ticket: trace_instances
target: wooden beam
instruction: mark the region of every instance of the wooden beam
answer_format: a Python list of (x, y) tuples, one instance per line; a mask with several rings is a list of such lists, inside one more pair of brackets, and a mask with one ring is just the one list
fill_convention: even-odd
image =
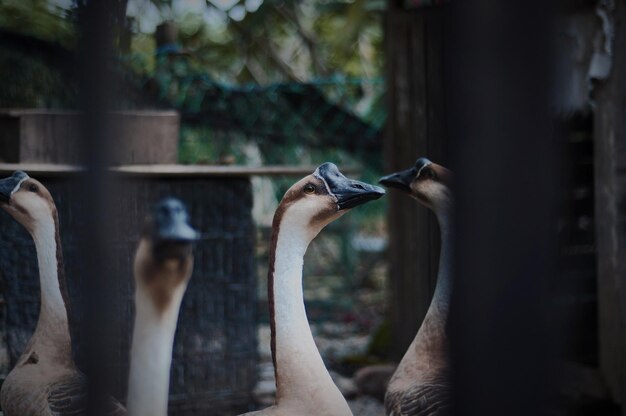
[(595, 218), (598, 259), (598, 299), (599, 341), (600, 365), (614, 398), (622, 407), (622, 415), (626, 415), (626, 1), (616, 1), (616, 9), (613, 15), (615, 19), (615, 34), (613, 52), (613, 67), (609, 79), (595, 87), (597, 106), (595, 110), (594, 128), (595, 176)]
[[(440, 163), (446, 163), (445, 150), (446, 137), (445, 127), (442, 72), (443, 40), (443, 11), (439, 9), (426, 9), (418, 11), (407, 11), (395, 1), (389, 1), (386, 17), (386, 39), (389, 118), (387, 124), (384, 148), (387, 172), (405, 169), (413, 164), (418, 157), (424, 156)], [(388, 219), (390, 235), (388, 256), (390, 264), (390, 318), (392, 326), (392, 358), (400, 359), (415, 335), (428, 309), (436, 281), (439, 250), (439, 232), (435, 217), (431, 212), (401, 193), (391, 190), (389, 194), (390, 206)]]
[[(159, 165), (122, 165), (109, 168), (110, 172), (125, 176), (140, 177), (157, 177), (161, 178), (168, 177), (188, 178), (205, 177), (224, 177), (277, 176), (304, 176), (313, 172), (318, 166), (294, 166), (278, 165), (252, 166), (230, 165), (226, 166), (216, 165), (175, 165), (161, 164)], [(14, 164), (0, 163), (0, 174), (10, 174), (17, 170), (22, 170), (28, 173), (46, 176), (67, 176), (81, 172), (85, 172), (85, 168), (77, 165), (51, 164), (25, 163)], [(343, 174), (358, 175), (360, 168), (353, 166), (340, 167)]]

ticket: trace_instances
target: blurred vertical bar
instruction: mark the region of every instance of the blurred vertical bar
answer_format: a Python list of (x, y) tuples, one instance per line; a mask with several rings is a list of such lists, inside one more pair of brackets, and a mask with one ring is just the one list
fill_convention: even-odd
[(456, 272), (450, 324), (455, 408), (458, 415), (490, 415), (525, 416), (545, 413), (550, 385), (550, 358), (553, 348), (549, 325), (550, 283), (555, 277), (559, 169), (556, 160), (556, 143), (550, 108), (552, 21), (554, 5), (549, 1), (458, 0), (450, 5), (449, 49), (446, 61), (448, 115), (453, 167), (457, 174), (457, 231), (455, 267)]
[[(402, 1), (388, 0), (385, 16), (385, 38), (388, 110), (389, 114), (384, 137), (385, 167), (388, 172), (403, 170), (413, 165), (418, 157), (427, 157), (439, 163), (447, 164), (446, 122), (444, 104), (443, 63), (444, 9), (436, 8), (408, 9)], [(438, 224), (433, 213), (397, 192), (390, 192), (388, 220), (389, 228), (389, 247), (387, 252), (390, 268), (389, 314), (392, 330), (392, 358), (399, 361), (414, 338), (430, 305), (437, 278), (440, 245)]]
[(107, 118), (112, 106), (113, 98), (114, 82), (111, 70), (113, 39), (113, 2), (105, 0), (89, 0), (82, 2), (79, 8), (79, 20), (81, 35), (80, 52), (81, 72), (81, 88), (83, 154), (87, 172), (81, 179), (82, 196), (86, 206), (81, 223), (85, 225), (82, 238), (85, 242), (83, 256), (85, 260), (85, 275), (81, 277), (82, 289), (81, 294), (84, 307), (84, 316), (80, 333), (83, 341), (81, 347), (83, 369), (89, 380), (89, 415), (105, 415), (105, 392), (110, 379), (107, 356), (107, 291), (105, 276), (107, 249), (105, 242), (107, 222), (107, 199), (111, 195), (105, 190), (109, 189), (106, 172), (107, 160), (107, 139), (111, 133)]
[(607, 19), (614, 19), (614, 25), (609, 36), (614, 36), (612, 50), (612, 70), (607, 80), (594, 85), (596, 104), (594, 126), (595, 178), (595, 209), (598, 258), (598, 282), (600, 367), (605, 377), (614, 400), (621, 405), (621, 415), (626, 416), (626, 216), (626, 1), (622, 0), (611, 6), (609, 1), (603, 7), (614, 7), (613, 16)]

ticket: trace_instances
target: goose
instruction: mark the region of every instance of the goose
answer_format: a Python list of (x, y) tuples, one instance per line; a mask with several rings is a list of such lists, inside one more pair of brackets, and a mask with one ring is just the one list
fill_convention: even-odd
[(316, 346), (308, 322), (303, 298), (302, 279), (303, 258), (309, 244), (325, 226), (358, 205), (380, 198), (385, 192), (382, 188), (346, 178), (333, 163), (323, 163), (311, 174), (303, 178), (288, 189), (276, 210), (273, 220), (268, 277), (268, 296), (271, 330), (271, 346), (277, 389), (275, 406), (245, 415), (266, 416), (313, 416), (348, 416), (353, 415), (346, 401), (332, 380)]
[(192, 243), (197, 239), (197, 234), (188, 224), (188, 216), (184, 205), (177, 199), (170, 198), (160, 201), (156, 206), (152, 215), (148, 217), (134, 260), (135, 291), (135, 306), (136, 312), (131, 351), (127, 407), (129, 416), (165, 416), (167, 412), (170, 369), (174, 336), (180, 307), (193, 267)]
[[(64, 271), (57, 210), (51, 194), (40, 182), (28, 176), (25, 172), (18, 171), (0, 181), (0, 206), (28, 231), (34, 240), (37, 254), (41, 292), (41, 306), (35, 331), (16, 365), (7, 376), (0, 392), (0, 400), (5, 416), (48, 416), (85, 415), (87, 410), (87, 384), (85, 376), (77, 369), (73, 360), (68, 319), (69, 301)], [(110, 415), (121, 416), (126, 414), (125, 410), (115, 399), (110, 399), (105, 410)]]
[(437, 282), (433, 298), (423, 322), (418, 332), (389, 382), (385, 396), (385, 407), (388, 416), (438, 416), (450, 413), (450, 387), (448, 383), (449, 360), (446, 328), (450, 298), (452, 272), (451, 268), (452, 254), (452, 220), (454, 205), (453, 196), (451, 191), (453, 176), (451, 171), (425, 158), (419, 158), (412, 168), (383, 177), (378, 182), (385, 186), (399, 189), (407, 193), (422, 204), (434, 211), (439, 223), (442, 241)]

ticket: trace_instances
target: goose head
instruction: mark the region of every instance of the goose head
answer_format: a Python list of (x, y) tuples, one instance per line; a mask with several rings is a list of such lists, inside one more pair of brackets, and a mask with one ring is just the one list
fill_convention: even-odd
[(275, 225), (277, 221), (304, 228), (307, 232), (309, 239), (314, 238), (325, 226), (356, 206), (381, 197), (386, 193), (383, 188), (345, 177), (339, 170), (335, 164), (327, 162), (321, 165), (311, 174), (303, 178), (288, 189), (278, 208), (274, 219)]
[(10, 176), (0, 180), (0, 207), (9, 213), (15, 220), (21, 224), (32, 234), (41, 224), (46, 223), (55, 218), (57, 214), (57, 210), (50, 192), (38, 181), (30, 177), (24, 171), (16, 171)]
[(385, 176), (379, 179), (379, 183), (390, 188), (395, 188), (404, 191), (424, 205), (434, 210), (448, 209), (452, 206), (453, 200), (452, 190), (453, 178), (453, 172), (444, 167), (432, 162), (426, 158), (419, 158), (411, 168)]
[(164, 310), (169, 304), (176, 292), (182, 293), (191, 275), (193, 264), (192, 245), (198, 238), (198, 234), (189, 224), (189, 217), (184, 205), (178, 199), (168, 198), (159, 202), (154, 208), (152, 214), (148, 216), (135, 258), (134, 267), (137, 289), (147, 294), (158, 310)]

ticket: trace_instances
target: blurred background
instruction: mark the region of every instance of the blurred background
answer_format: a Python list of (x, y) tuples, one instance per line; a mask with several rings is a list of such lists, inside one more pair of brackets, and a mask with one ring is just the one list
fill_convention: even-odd
[[(626, 226), (626, 130), (626, 57), (625, 6), (622, 0), (517, 2), (510, 8), (487, 1), (386, 0), (111, 0), (104, 2), (81, 0), (0, 0), (0, 172), (24, 169), (50, 187), (59, 206), (70, 281), (85, 270), (78, 259), (82, 221), (73, 200), (77, 171), (92, 138), (128, 180), (121, 199), (114, 207), (130, 217), (115, 224), (120, 283), (113, 290), (122, 300), (110, 309), (128, 322), (132, 313), (129, 264), (135, 239), (133, 223), (158, 196), (173, 192), (189, 204), (196, 226), (208, 234), (191, 284), (210, 295), (189, 295), (183, 306), (172, 375), (171, 414), (232, 414), (273, 404), (274, 387), (267, 300), (268, 244), (274, 210), (288, 186), (326, 160), (334, 162), (348, 175), (373, 183), (383, 174), (407, 168), (421, 155), (461, 173), (461, 208), (475, 185), (465, 172), (486, 180), (492, 211), (537, 231), (518, 240), (513, 229), (500, 228), (492, 234), (459, 236), (459, 265), (479, 239), (525, 254), (514, 258), (535, 279), (514, 276), (500, 285), (501, 294), (523, 286), (510, 308), (480, 299), (495, 280), (486, 279), (463, 292), (477, 303), (457, 300), (457, 345), (477, 344), (506, 336), (496, 330), (509, 312), (515, 319), (504, 325), (521, 333), (519, 344), (491, 346), (531, 360), (538, 373), (518, 376), (531, 385), (545, 376), (555, 383), (542, 387), (535, 411), (549, 402), (549, 415), (626, 415)], [(304, 262), (304, 289), (309, 319), (321, 354), (356, 415), (383, 415), (384, 384), (418, 330), (436, 283), (440, 234), (434, 214), (393, 190), (387, 198), (361, 207), (330, 226), (312, 243)], [(33, 243), (3, 217), (0, 256), (2, 287), (0, 376), (4, 378), (16, 360), (36, 322), (38, 289), (35, 267), (22, 272)], [(537, 191), (527, 199), (544, 202), (545, 223), (532, 223), (525, 206), (499, 211), (497, 205), (517, 190)], [(129, 324), (118, 323), (114, 334), (120, 366), (112, 371), (121, 381), (116, 396), (124, 397)], [(99, 109), (115, 110), (117, 117), (94, 135), (80, 123), (78, 110), (97, 113)], [(471, 317), (482, 301), (496, 317), (486, 339), (458, 316)], [(507, 265), (489, 266), (499, 253), (486, 244), (482, 265), (495, 274)], [(539, 355), (548, 357), (549, 366), (524, 347), (546, 341)], [(515, 410), (486, 412), (470, 406), (462, 414), (516, 414)], [(545, 242), (545, 257), (533, 258), (532, 241)], [(460, 365), (457, 382), (462, 387), (469, 367)], [(536, 322), (534, 329), (515, 326), (516, 320)], [(78, 326), (72, 330), (77, 344), (85, 337)], [(501, 77), (510, 82), (499, 92), (495, 81)], [(79, 285), (70, 293), (80, 306)], [(97, 21), (108, 30), (94, 34)], [(494, 364), (492, 377), (506, 370)], [(12, 254), (17, 245), (25, 260)]]

